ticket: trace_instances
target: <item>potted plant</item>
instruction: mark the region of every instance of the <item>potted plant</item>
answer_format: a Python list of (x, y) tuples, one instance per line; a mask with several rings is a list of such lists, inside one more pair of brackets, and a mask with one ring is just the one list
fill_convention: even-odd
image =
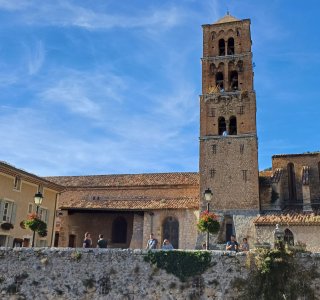
[(218, 220), (219, 218), (217, 215), (206, 210), (200, 214), (200, 216), (199, 220), (197, 224), (198, 230), (201, 232), (207, 232), (213, 234), (214, 234), (218, 233), (220, 228), (220, 224)]
[(9, 230), (14, 228), (13, 224), (9, 223), (10, 222), (6, 222), (1, 224), (1, 228), (4, 230)]
[(37, 214), (33, 213), (34, 214), (29, 215), (27, 220), (24, 221), (24, 223), (25, 227), (30, 229), (31, 230), (36, 232), (42, 237), (43, 237), (47, 235), (47, 224), (39, 218)]

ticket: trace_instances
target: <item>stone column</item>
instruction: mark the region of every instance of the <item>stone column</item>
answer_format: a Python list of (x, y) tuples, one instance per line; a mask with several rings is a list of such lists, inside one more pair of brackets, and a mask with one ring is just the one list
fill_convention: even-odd
[(69, 233), (68, 211), (66, 210), (62, 210), (59, 215), (60, 221), (59, 242), (58, 245), (60, 247), (68, 247)]
[(145, 215), (136, 213), (134, 214), (133, 225), (133, 232), (132, 237), (129, 248), (136, 249), (140, 249), (144, 248), (143, 245), (143, 234), (144, 220), (144, 216)]

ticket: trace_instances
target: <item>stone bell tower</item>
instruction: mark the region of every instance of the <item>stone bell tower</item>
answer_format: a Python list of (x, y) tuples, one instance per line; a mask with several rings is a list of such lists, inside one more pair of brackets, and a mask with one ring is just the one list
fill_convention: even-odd
[(250, 19), (239, 20), (228, 14), (213, 24), (203, 26), (202, 90), (200, 98), (200, 204), (201, 211), (205, 209), (206, 203), (202, 196), (207, 187), (213, 191), (213, 197), (210, 207), (229, 218), (227, 231), (237, 233), (236, 222), (234, 217), (238, 215), (255, 215), (259, 210), (258, 159), (257, 134), (256, 129), (256, 97), (253, 85), (253, 73), (251, 44)]

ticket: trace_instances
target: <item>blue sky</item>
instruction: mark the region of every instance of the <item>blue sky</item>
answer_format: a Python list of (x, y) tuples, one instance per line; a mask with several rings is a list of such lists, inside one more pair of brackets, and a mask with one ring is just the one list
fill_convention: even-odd
[(51, 1), (33, 0), (0, 0), (0, 159), (39, 175), (69, 175), (193, 171), (198, 171), (199, 97), (201, 89), (202, 24), (212, 23), (224, 15), (227, 9), (237, 18), (252, 18), (253, 59), (255, 63), (255, 88), (257, 95), (257, 119), (259, 143), (259, 169), (270, 167), (272, 154), (307, 152), (319, 150), (320, 135), (318, 122), (320, 107), (320, 98), (318, 93), (320, 61), (320, 28), (318, 24), (319, 3), (315, 0), (306, 2), (287, 0), (253, 1), (189, 0), (109, 0), (84, 1), (76, 0)]

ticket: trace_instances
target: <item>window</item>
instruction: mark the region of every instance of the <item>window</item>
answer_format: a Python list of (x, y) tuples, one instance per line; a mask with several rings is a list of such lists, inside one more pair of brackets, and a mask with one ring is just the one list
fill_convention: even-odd
[(29, 203), (28, 208), (28, 214), (32, 214), (33, 210), (33, 204), (31, 203)]
[(236, 71), (231, 71), (230, 76), (230, 86), (231, 90), (238, 90), (238, 72)]
[(20, 191), (21, 189), (21, 178), (18, 176), (16, 176), (14, 180), (14, 190)]
[(215, 74), (216, 67), (214, 63), (211, 63), (210, 66), (210, 73), (208, 74), (213, 75)]
[(222, 72), (218, 72), (216, 75), (216, 86), (221, 90), (219, 91), (223, 91), (224, 87), (224, 77)]
[(168, 239), (175, 249), (178, 249), (179, 247), (179, 224), (178, 220), (173, 217), (170, 216), (165, 219), (163, 223), (163, 235), (162, 240), (167, 239)]
[(38, 244), (38, 247), (47, 247), (47, 240), (39, 240), (37, 244)]
[(284, 240), (285, 244), (287, 244), (291, 246), (295, 245), (294, 244), (294, 236), (292, 232), (288, 229), (285, 229), (284, 234)]
[(244, 106), (242, 105), (240, 106), (238, 106), (237, 110), (238, 114), (242, 115), (243, 113), (244, 115)]
[(113, 221), (112, 226), (112, 242), (115, 243), (126, 243), (127, 241), (127, 221), (122, 217), (118, 217)]
[(211, 117), (215, 117), (215, 115), (216, 109), (211, 107), (210, 109), (209, 107), (209, 115), (207, 116)]
[(212, 147), (212, 154), (216, 154), (217, 146), (218, 145), (214, 144), (210, 147)]
[(15, 220), (16, 206), (12, 201), (1, 200), (3, 201), (0, 201), (0, 222), (2, 222), (6, 223), (6, 222), (14, 224)]
[(235, 116), (231, 116), (233, 117), (230, 117), (229, 124), (229, 134), (232, 135), (237, 135), (237, 121)]
[(48, 213), (49, 215), (48, 209), (47, 209), (40, 207), (38, 211), (38, 215), (41, 220), (47, 223), (48, 223)]
[[(73, 248), (77, 247), (76, 246), (76, 235), (72, 234), (69, 235), (68, 247)], [(58, 240), (59, 238), (59, 233), (58, 235)]]
[(41, 183), (38, 187), (38, 193), (44, 194), (43, 193), (43, 186)]
[(210, 169), (210, 177), (213, 178), (214, 178), (215, 172), (216, 174), (216, 170), (214, 169)]
[(225, 54), (225, 43), (224, 39), (220, 39), (218, 43), (219, 52), (219, 56), (224, 56)]
[(242, 170), (242, 176), (244, 181), (247, 182), (247, 178), (248, 180), (247, 175), (247, 170)]
[(230, 55), (234, 55), (235, 53), (234, 43), (234, 39), (232, 37), (228, 39), (227, 48), (227, 54)]
[(218, 134), (221, 135), (226, 131), (226, 125), (225, 118), (223, 117), (219, 117), (218, 122)]
[(240, 154), (243, 154), (244, 152), (244, 144), (240, 144)]
[(292, 163), (288, 163), (287, 167), (288, 177), (288, 181), (289, 197), (289, 201), (292, 202), (296, 202), (297, 198), (296, 191), (296, 186), (295, 173), (294, 164)]
[[(54, 247), (58, 247), (59, 243), (59, 232), (55, 232), (54, 241)], [(70, 239), (69, 240), (70, 242)]]

